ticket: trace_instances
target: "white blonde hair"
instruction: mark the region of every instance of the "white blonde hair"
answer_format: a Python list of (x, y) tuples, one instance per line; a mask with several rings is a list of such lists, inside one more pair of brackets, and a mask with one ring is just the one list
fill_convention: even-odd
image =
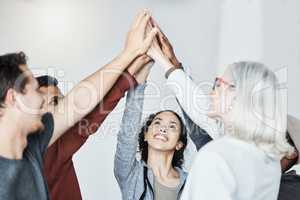
[(278, 80), (275, 74), (264, 65), (256, 62), (237, 62), (229, 66), (235, 86), (235, 99), (233, 103), (232, 110), (229, 114), (229, 118), (232, 118), (233, 131), (226, 133), (246, 141), (253, 142), (261, 149), (270, 155), (282, 157), (293, 153), (294, 148), (288, 144), (286, 137), (287, 121), (287, 114), (283, 102)]

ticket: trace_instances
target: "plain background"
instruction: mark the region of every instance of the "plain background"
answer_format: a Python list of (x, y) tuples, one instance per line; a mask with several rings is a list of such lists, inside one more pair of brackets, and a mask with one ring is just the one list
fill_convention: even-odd
[[(121, 51), (128, 28), (138, 10), (142, 8), (149, 8), (172, 42), (178, 56), (190, 72), (195, 81), (206, 81), (211, 82), (224, 66), (233, 62), (241, 60), (252, 60), (264, 62), (272, 69), (284, 76), (283, 82), (288, 81), (288, 112), (300, 118), (299, 94), (300, 56), (300, 1), (295, 0), (167, 0), (40, 0), (0, 0), (0, 53), (23, 51), (28, 55), (30, 68), (37, 74), (48, 74), (56, 76), (60, 81), (60, 86), (65, 94), (73, 85), (109, 61)], [(116, 136), (122, 114), (123, 100), (118, 107), (109, 117), (96, 135), (91, 137), (87, 143), (76, 155), (74, 160), (84, 199), (120, 199), (120, 193), (113, 175), (113, 158), (116, 142)], [(146, 93), (154, 98), (146, 98), (145, 109), (147, 114), (165, 108), (177, 108), (173, 98), (163, 86), (165, 81), (160, 67), (155, 65), (150, 75), (149, 81), (150, 85)]]

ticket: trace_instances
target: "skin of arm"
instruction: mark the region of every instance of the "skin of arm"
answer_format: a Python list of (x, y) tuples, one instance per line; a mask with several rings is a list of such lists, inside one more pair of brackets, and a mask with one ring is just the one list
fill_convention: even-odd
[(220, 137), (220, 128), (216, 122), (216, 121), (208, 117), (207, 114), (209, 110), (209, 105), (210, 101), (205, 94), (201, 88), (201, 85), (197, 85), (180, 67), (181, 65), (177, 58), (175, 54), (172, 46), (168, 39), (159, 27), (157, 23), (151, 18), (151, 23), (148, 24), (148, 28), (150, 26), (158, 28), (159, 32), (148, 52), (148, 53), (155, 61), (161, 65), (166, 72), (173, 69), (169, 76), (167, 80), (167, 85), (175, 95), (179, 104), (184, 111), (187, 116), (196, 124), (203, 129), (208, 133), (210, 137), (214, 139)]
[[(47, 152), (51, 151), (52, 147), (55, 149), (54, 145), (58, 145), (59, 152), (58, 150), (59, 155), (55, 156), (58, 156), (62, 163), (69, 159), (71, 159), (73, 156), (87, 140), (89, 136), (95, 133), (111, 111), (115, 108), (119, 101), (124, 95), (126, 91), (130, 88), (134, 88), (137, 84), (136, 80), (129, 73), (125, 72), (118, 80), (109, 93), (105, 96), (104, 100), (93, 109), (85, 118), (81, 120), (77, 123), (71, 128), (48, 149)], [(47, 153), (45, 157), (47, 159)]]
[[(53, 113), (54, 123), (55, 124), (53, 134), (49, 146), (55, 142), (62, 134), (90, 112), (103, 99), (126, 68), (138, 57), (146, 53), (151, 44), (153, 39), (157, 33), (157, 29), (153, 28), (146, 38), (145, 35), (146, 25), (150, 19), (150, 15), (148, 11), (143, 11), (138, 14), (127, 35), (127, 38), (125, 43), (125, 47), (121, 54), (114, 59), (109, 63), (94, 73), (83, 80), (72, 89), (59, 103)], [(83, 99), (87, 99), (84, 102)]]

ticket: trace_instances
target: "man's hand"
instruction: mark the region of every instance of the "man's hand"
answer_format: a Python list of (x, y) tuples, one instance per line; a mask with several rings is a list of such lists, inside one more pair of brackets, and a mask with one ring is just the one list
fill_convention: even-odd
[(282, 172), (285, 172), (290, 169), (293, 165), (297, 163), (298, 157), (299, 155), (297, 154), (299, 154), (297, 150), (295, 148), (295, 152), (292, 155), (283, 157), (281, 160), (281, 164)]
[(150, 15), (146, 10), (138, 14), (127, 36), (124, 50), (115, 58), (112, 61), (81, 81), (62, 99), (53, 112), (53, 118), (55, 124), (52, 137), (49, 146), (55, 142), (59, 137), (77, 122), (84, 117), (94, 109), (96, 105), (100, 103), (113, 86), (123, 71), (129, 67), (137, 57), (146, 53), (158, 31), (157, 28), (152, 28), (145, 38), (146, 28), (150, 18)]
[(145, 54), (137, 58), (136, 59), (129, 67), (128, 69), (127, 69), (129, 73), (135, 77), (136, 81), (140, 84), (144, 83), (146, 80), (150, 71), (151, 67), (152, 66), (154, 62), (153, 61), (150, 57)]
[(145, 10), (142, 10), (136, 17), (127, 35), (125, 46), (123, 53), (131, 55), (140, 56), (146, 53), (150, 47), (152, 43), (153, 40), (158, 32), (158, 28), (151, 28), (146, 36), (146, 33), (145, 35), (147, 24), (148, 24), (151, 17), (149, 12)]
[(154, 63), (154, 61), (150, 60), (152, 61), (150, 61), (145, 65), (143, 66), (141, 70), (137, 72), (134, 76), (136, 80), (139, 84), (141, 84), (145, 83), (147, 79), (152, 67)]
[(133, 62), (127, 69), (127, 70), (130, 74), (134, 76), (137, 72), (141, 70), (144, 66), (152, 60), (150, 57), (145, 54), (144, 55), (137, 57)]

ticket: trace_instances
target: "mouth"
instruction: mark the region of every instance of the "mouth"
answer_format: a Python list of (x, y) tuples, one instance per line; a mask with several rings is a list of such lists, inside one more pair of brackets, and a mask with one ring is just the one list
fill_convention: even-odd
[(157, 133), (159, 134), (155, 134), (154, 137), (155, 139), (160, 140), (164, 142), (167, 142), (168, 140), (168, 138), (164, 135)]

